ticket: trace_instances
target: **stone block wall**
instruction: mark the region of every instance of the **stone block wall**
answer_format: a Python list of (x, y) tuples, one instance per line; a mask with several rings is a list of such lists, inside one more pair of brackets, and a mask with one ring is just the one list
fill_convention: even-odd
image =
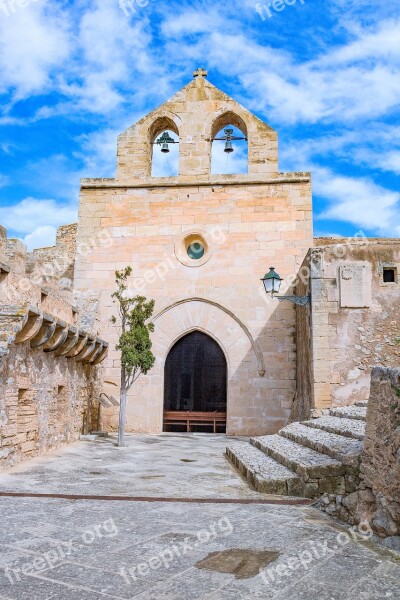
[(20, 240), (8, 239), (6, 231), (3, 227), (0, 246), (0, 304), (9, 305), (19, 305), (28, 304), (48, 313), (53, 314), (69, 323), (77, 323), (77, 317), (73, 303), (73, 278), (76, 242), (76, 224), (59, 227), (56, 246), (35, 250), (29, 254), (26, 247)]
[(77, 247), (76, 245), (77, 223), (74, 224), (61, 226), (57, 231), (56, 244), (54, 247), (41, 248), (27, 254), (26, 265), (26, 272), (30, 279), (38, 284), (62, 297), (71, 304), (73, 303), (73, 294), (74, 266)]
[[(132, 295), (139, 293), (156, 300), (154, 343), (156, 366), (146, 377), (141, 377), (131, 390), (128, 401), (128, 431), (157, 433), (163, 430), (164, 366), (171, 347), (184, 335), (195, 330), (208, 334), (222, 347), (228, 363), (227, 430), (229, 434), (258, 435), (276, 432), (288, 422), (296, 389), (295, 311), (292, 305), (267, 299), (260, 280), (272, 264), (285, 280), (281, 293), (291, 293), (289, 279), (299, 270), (312, 243), (311, 181), (309, 173), (279, 173), (277, 132), (200, 76), (158, 108), (119, 136), (116, 179), (82, 179), (78, 232), (78, 246), (107, 233), (112, 243), (111, 247), (96, 247), (88, 256), (77, 256), (75, 275), (76, 294), (98, 296), (98, 314), (101, 320), (101, 335), (110, 341), (111, 349), (106, 363), (105, 386), (107, 393), (117, 397), (120, 379), (120, 356), (114, 349), (118, 331), (109, 321), (116, 312), (111, 296), (115, 286), (114, 270), (130, 265), (134, 269), (130, 285)], [(211, 142), (217, 132), (227, 124), (237, 125), (248, 137), (248, 174), (211, 175)], [(152, 143), (166, 128), (179, 135), (180, 171), (177, 177), (151, 177)], [(188, 239), (201, 239), (205, 249), (204, 257), (197, 262), (187, 256)], [(118, 414), (105, 411), (106, 423), (115, 429)]]
[[(131, 265), (134, 271), (130, 283), (132, 295), (139, 293), (156, 300), (154, 346), (157, 361), (155, 368), (132, 388), (128, 405), (128, 431), (162, 432), (163, 421), (164, 366), (169, 350), (181, 336), (196, 329), (211, 335), (225, 352), (228, 365), (228, 432), (233, 434), (258, 435), (277, 432), (289, 420), (296, 384), (295, 311), (290, 303), (271, 302), (266, 296), (260, 279), (274, 264), (285, 279), (298, 271), (309, 248), (312, 231), (309, 176), (289, 174), (256, 185), (249, 183), (247, 177), (235, 176), (232, 181), (217, 185), (218, 178), (210, 177), (190, 186), (158, 178), (144, 180), (142, 184), (121, 185), (119, 181), (86, 180), (82, 182), (78, 243), (103, 230), (109, 231), (112, 238), (112, 248), (98, 247), (85, 257), (79, 257), (76, 264), (76, 292), (98, 294), (102, 337), (111, 343), (106, 368), (106, 392), (117, 396), (120, 378), (119, 353), (114, 350), (117, 340), (117, 329), (109, 322), (116, 309), (111, 297), (115, 287), (115, 270)], [(185, 239), (192, 234), (200, 235), (207, 245), (206, 260), (191, 264), (184, 250)], [(114, 429), (117, 423), (117, 410), (108, 423)], [(282, 293), (289, 292), (288, 284), (284, 283)]]
[(59, 357), (52, 353), (45, 353), (41, 348), (33, 350), (28, 342), (18, 345), (10, 345), (8, 355), (0, 359), (0, 472), (22, 461), (42, 454), (64, 444), (76, 441), (84, 430), (84, 424), (87, 405), (99, 396), (102, 388), (101, 368), (79, 362), (65, 356)]
[[(371, 370), (374, 365), (397, 367), (400, 362), (400, 320), (398, 307), (400, 300), (400, 239), (361, 239), (346, 240), (317, 239), (308, 256), (308, 263), (310, 267), (310, 289), (312, 297), (311, 330), (311, 342), (313, 406), (316, 410), (355, 403), (369, 398)], [(395, 274), (395, 281), (384, 283), (383, 274), (385, 268), (391, 268)]]
[(8, 468), (19, 462), (40, 454), (77, 439), (85, 427), (84, 414), (90, 414), (90, 405), (96, 403), (103, 386), (101, 363), (107, 354), (108, 344), (98, 338), (96, 329), (83, 329), (78, 325), (86, 317), (72, 306), (72, 290), (71, 281), (75, 254), (76, 226), (60, 227), (55, 248), (42, 249), (28, 255), (25, 245), (17, 240), (8, 239), (5, 228), (0, 227), (0, 470)]
[(400, 536), (400, 369), (377, 367), (372, 370), (370, 398), (367, 413), (366, 434), (360, 469), (360, 488), (355, 492), (346, 496), (327, 496), (322, 499), (321, 506), (327, 512), (353, 524), (368, 521), (376, 533), (382, 536)]

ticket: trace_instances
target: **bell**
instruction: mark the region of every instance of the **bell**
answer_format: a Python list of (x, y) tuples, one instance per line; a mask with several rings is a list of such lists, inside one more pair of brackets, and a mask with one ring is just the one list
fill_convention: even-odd
[(232, 143), (229, 139), (228, 141), (226, 141), (224, 152), (226, 153), (230, 153), (234, 152), (233, 145), (232, 147)]
[(166, 154), (170, 152), (169, 145), (171, 143), (175, 143), (174, 139), (169, 136), (168, 132), (164, 132), (160, 138), (158, 139), (156, 143), (161, 146), (161, 152)]

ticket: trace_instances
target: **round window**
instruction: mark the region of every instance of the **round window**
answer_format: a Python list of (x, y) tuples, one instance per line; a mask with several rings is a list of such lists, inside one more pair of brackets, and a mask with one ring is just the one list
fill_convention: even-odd
[(177, 237), (175, 243), (175, 253), (178, 260), (187, 267), (200, 267), (208, 261), (212, 255), (212, 250), (209, 245), (207, 240), (206, 233), (199, 230), (190, 232), (187, 232)]
[(196, 241), (192, 241), (187, 247), (187, 253), (190, 259), (198, 260), (200, 259), (204, 256), (205, 252), (205, 248), (201, 241), (197, 240)]

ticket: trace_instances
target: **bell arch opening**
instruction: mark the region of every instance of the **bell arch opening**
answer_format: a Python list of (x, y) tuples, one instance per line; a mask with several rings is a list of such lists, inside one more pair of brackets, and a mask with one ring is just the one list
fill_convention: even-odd
[(227, 112), (213, 122), (211, 136), (211, 174), (243, 174), (248, 173), (248, 136), (246, 124), (242, 118), (231, 112)]
[(216, 341), (205, 333), (196, 330), (179, 339), (172, 347), (165, 362), (164, 393), (164, 431), (180, 431), (225, 433), (226, 429), (227, 397), (227, 362), (224, 352)]
[(151, 170), (152, 177), (167, 177), (179, 175), (179, 131), (173, 120), (166, 116), (157, 119), (152, 125), (150, 129), (150, 141), (152, 149)]

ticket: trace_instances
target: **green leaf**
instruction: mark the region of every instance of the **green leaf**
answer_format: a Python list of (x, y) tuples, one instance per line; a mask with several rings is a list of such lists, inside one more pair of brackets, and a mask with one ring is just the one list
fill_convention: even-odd
[(113, 324), (121, 321), (121, 334), (116, 349), (121, 351), (121, 367), (125, 372), (128, 389), (140, 374), (147, 374), (154, 365), (156, 359), (151, 351), (152, 345), (150, 335), (154, 330), (154, 324), (149, 321), (154, 313), (155, 300), (148, 300), (143, 296), (128, 297), (127, 292), (129, 288), (128, 279), (132, 273), (132, 268), (128, 267), (123, 270), (115, 272), (116, 290), (112, 295), (119, 308), (120, 319), (112, 317)]

